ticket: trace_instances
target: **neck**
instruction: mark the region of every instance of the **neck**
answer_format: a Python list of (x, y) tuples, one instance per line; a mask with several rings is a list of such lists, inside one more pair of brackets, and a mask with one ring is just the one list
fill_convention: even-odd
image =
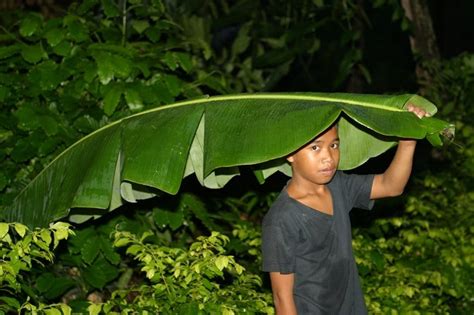
[(327, 184), (318, 184), (314, 183), (302, 178), (296, 176), (291, 179), (287, 189), (289, 194), (292, 196), (298, 197), (310, 195), (319, 195), (327, 193)]

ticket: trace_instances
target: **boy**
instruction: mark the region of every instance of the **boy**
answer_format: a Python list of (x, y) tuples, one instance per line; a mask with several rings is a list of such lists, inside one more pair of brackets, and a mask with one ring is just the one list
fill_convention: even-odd
[[(339, 140), (336, 126), (332, 126), (309, 143), (287, 157), (292, 167), (293, 175), (263, 220), (262, 231), (263, 270), (269, 272), (277, 315), (329, 314), (354, 315), (367, 314), (353, 253), (349, 212), (353, 207), (371, 209), (374, 199), (401, 195), (411, 173), (413, 157), (416, 144), (416, 140), (400, 140), (395, 156), (385, 173), (376, 175), (348, 175), (337, 171), (339, 159)], [(425, 111), (410, 104), (407, 109), (421, 118), (428, 115)]]

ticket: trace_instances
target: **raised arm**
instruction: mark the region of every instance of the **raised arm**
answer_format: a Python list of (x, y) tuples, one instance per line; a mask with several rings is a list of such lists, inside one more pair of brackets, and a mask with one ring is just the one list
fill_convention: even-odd
[(270, 272), (270, 276), (276, 315), (297, 315), (296, 307), (294, 301), (293, 296), (294, 274), (282, 274), (279, 272)]
[[(413, 162), (413, 157), (416, 145), (416, 140), (400, 140), (396, 153), (391, 163), (387, 169), (383, 174), (375, 175), (371, 193), (370, 199), (376, 199), (401, 195), (407, 183), (411, 173)], [(429, 115), (422, 109), (412, 105), (408, 105), (407, 109), (415, 114), (420, 118)]]

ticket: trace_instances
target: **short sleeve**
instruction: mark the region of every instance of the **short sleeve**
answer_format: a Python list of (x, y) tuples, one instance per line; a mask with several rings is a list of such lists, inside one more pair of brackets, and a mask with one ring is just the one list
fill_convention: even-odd
[(342, 175), (344, 190), (345, 193), (348, 197), (354, 208), (357, 208), (369, 210), (373, 207), (375, 201), (370, 199), (370, 196), (374, 178), (374, 174), (365, 175), (351, 174), (347, 174), (341, 173)]
[(297, 236), (298, 234), (296, 226), (286, 223), (286, 224), (275, 222), (268, 224), (263, 223), (262, 230), (262, 256), (263, 260), (262, 265), (262, 270), (268, 272), (295, 273), (295, 251), (298, 241)]

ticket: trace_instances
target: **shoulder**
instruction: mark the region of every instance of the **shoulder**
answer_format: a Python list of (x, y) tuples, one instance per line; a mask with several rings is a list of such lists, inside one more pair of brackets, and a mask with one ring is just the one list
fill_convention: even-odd
[(279, 225), (287, 223), (293, 222), (295, 217), (295, 211), (297, 211), (295, 204), (288, 195), (285, 187), (282, 191), (272, 205), (269, 210), (264, 217), (263, 221), (263, 225)]
[(374, 174), (368, 174), (364, 175), (356, 174), (348, 174), (343, 171), (337, 171), (335, 175), (329, 185), (341, 185), (345, 186), (350, 185), (358, 185), (362, 184), (366, 182), (372, 182), (374, 177)]

